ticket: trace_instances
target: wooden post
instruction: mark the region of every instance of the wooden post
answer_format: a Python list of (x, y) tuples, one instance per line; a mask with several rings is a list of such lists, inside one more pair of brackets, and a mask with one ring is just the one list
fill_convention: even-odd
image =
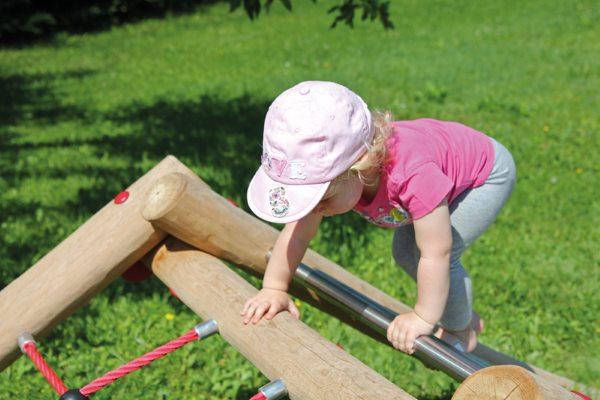
[(570, 392), (558, 385), (543, 379), (538, 375), (518, 366), (508, 365), (494, 366), (483, 369), (470, 376), (459, 387), (451, 400), (493, 400), (500, 399), (523, 400), (583, 400), (580, 396)]
[[(176, 237), (214, 256), (225, 259), (258, 275), (264, 274), (268, 259), (268, 254), (276, 241), (279, 231), (232, 205), (225, 199), (213, 191), (198, 177), (174, 173), (160, 178), (147, 194), (148, 201), (142, 212), (144, 218)], [(409, 307), (366, 282), (356, 277), (335, 263), (309, 249), (302, 261), (306, 265), (324, 272), (397, 313), (409, 312)], [(567, 387), (586, 387), (567, 378), (559, 376), (496, 351), (479, 343), (473, 353), (494, 363), (517, 364), (533, 371), (545, 379)], [(387, 343), (386, 339), (374, 331), (367, 328), (358, 321), (353, 320), (331, 308), (314, 293), (294, 284), (289, 292), (299, 297), (369, 335), (382, 343)], [(596, 392), (594, 388), (585, 388), (590, 392)]]
[(292, 400), (330, 400), (345, 399), (349, 400), (410, 399), (414, 398), (332, 343), (323, 338), (316, 332), (286, 312), (280, 313), (270, 321), (263, 320), (257, 324), (244, 325), (240, 313), (246, 300), (258, 291), (218, 259), (184, 244), (176, 239), (171, 238), (160, 246), (149, 262), (155, 275), (169, 287), (173, 289), (184, 303), (204, 319), (216, 319), (221, 336), (241, 353), (270, 379), (282, 378)]
[(20, 355), (17, 344), (17, 336), (26, 330), (38, 338), (45, 336), (55, 326), (119, 276), (130, 266), (155, 246), (167, 235), (163, 232), (158, 231), (139, 214), (145, 199), (144, 195), (155, 180), (163, 175), (174, 172), (192, 176), (196, 176), (174, 157), (169, 156), (139, 179), (128, 188), (129, 197), (122, 204), (115, 204), (112, 200), (61, 243), (0, 292), (0, 370), (4, 369)]

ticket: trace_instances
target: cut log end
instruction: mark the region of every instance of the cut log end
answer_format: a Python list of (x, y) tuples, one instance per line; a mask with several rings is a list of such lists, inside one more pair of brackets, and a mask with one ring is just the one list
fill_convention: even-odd
[(501, 366), (494, 366), (483, 369), (468, 377), (459, 387), (452, 398), (452, 400), (561, 400), (577, 400), (576, 395), (557, 385), (542, 379), (531, 372), (521, 367), (512, 365), (503, 365)]
[(173, 208), (184, 193), (187, 186), (187, 179), (182, 173), (171, 173), (160, 178), (156, 182), (148, 191), (146, 197), (146, 203), (142, 210), (142, 215), (145, 220), (152, 222), (161, 218)]

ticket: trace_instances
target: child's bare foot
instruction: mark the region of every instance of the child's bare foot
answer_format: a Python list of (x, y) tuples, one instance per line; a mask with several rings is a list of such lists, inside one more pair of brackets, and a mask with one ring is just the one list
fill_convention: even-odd
[(477, 313), (473, 311), (471, 324), (464, 329), (465, 330), (455, 331), (447, 330), (441, 327), (434, 333), (435, 336), (445, 341), (454, 347), (458, 342), (466, 352), (470, 352), (475, 349), (477, 342), (477, 337), (484, 327), (483, 321)]

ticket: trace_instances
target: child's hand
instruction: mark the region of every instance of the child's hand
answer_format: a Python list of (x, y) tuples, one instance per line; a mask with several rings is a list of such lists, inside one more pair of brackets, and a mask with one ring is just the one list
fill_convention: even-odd
[(398, 315), (392, 322), (388, 328), (387, 333), (387, 339), (392, 343), (393, 347), (406, 353), (411, 354), (415, 351), (414, 345), (416, 340), (419, 336), (432, 334), (434, 327), (435, 326), (423, 320), (412, 311), (410, 312)]
[(264, 316), (268, 320), (272, 319), (276, 314), (282, 311), (288, 311), (297, 318), (299, 318), (299, 312), (293, 301), (292, 301), (287, 292), (280, 290), (262, 288), (257, 294), (257, 295), (247, 301), (240, 315), (244, 316), (243, 322), (246, 324), (251, 320), (254, 325)]

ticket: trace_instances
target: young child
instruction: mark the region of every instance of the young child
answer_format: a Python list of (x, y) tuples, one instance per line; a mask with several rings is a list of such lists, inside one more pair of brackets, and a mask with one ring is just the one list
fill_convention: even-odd
[(461, 254), (494, 220), (511, 193), (515, 179), (515, 167), (511, 154), (501, 144), (484, 134), (459, 123), (426, 119), (393, 122), (389, 112), (374, 111), (373, 116), (364, 101), (349, 89), (334, 82), (306, 81), (282, 92), (270, 106), (265, 119), (261, 166), (252, 179), (247, 194), (249, 206), (256, 215), (268, 221), (286, 224), (277, 239), (264, 276), (262, 290), (246, 302), (241, 313), (244, 323), (257, 323), (261, 318), (272, 319), (278, 312), (288, 311), (298, 319), (299, 313), (287, 292), (291, 279), (323, 217), (354, 211), (378, 226), (395, 229), (392, 250), (395, 261), (417, 281), (418, 297), (413, 312), (398, 315), (389, 326), (386, 336), (395, 348), (408, 353), (414, 353), (414, 342), (419, 336), (433, 334), (466, 351), (473, 351), (484, 322), (472, 310), (471, 280), (461, 263)]

